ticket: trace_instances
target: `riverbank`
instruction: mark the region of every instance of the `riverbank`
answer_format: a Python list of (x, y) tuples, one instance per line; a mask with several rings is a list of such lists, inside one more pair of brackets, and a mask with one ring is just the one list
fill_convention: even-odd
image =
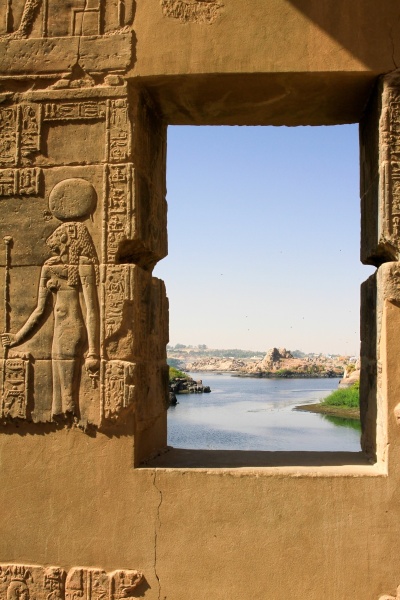
[(305, 411), (318, 413), (342, 418), (358, 420), (360, 419), (359, 401), (359, 382), (357, 381), (349, 387), (337, 389), (319, 403), (297, 406), (296, 409)]
[(316, 404), (300, 405), (295, 407), (294, 410), (298, 411), (313, 412), (311, 413), (323, 414), (331, 416), (349, 419), (360, 420), (360, 413), (359, 409), (353, 408), (334, 406), (325, 405), (321, 403)]

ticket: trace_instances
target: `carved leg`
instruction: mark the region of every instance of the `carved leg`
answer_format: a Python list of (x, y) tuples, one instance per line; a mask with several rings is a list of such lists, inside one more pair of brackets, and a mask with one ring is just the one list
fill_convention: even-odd
[(75, 400), (76, 396), (75, 389), (79, 388), (79, 379), (76, 366), (76, 360), (56, 360), (58, 370), (59, 386), (61, 398), (61, 404), (63, 414), (69, 413), (74, 414), (76, 413), (76, 404)]
[(17, 30), (12, 33), (6, 35), (1, 37), (8, 39), (22, 39), (27, 38), (31, 30), (37, 13), (41, 5), (42, 0), (26, 0), (23, 11), (20, 24)]
[(61, 391), (59, 372), (60, 370), (58, 363), (59, 361), (53, 358), (52, 363), (53, 387), (53, 397), (52, 408), (51, 413), (53, 417), (61, 416), (63, 412), (62, 408)]

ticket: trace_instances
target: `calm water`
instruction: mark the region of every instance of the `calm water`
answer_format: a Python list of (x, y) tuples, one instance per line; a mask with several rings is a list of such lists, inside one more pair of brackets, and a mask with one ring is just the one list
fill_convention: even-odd
[(190, 373), (195, 380), (202, 379), (204, 384), (211, 386), (212, 394), (190, 394), (177, 396), (179, 404), (168, 409), (168, 444), (177, 448), (210, 449), (265, 450), (271, 451), (288, 450), (319, 451), (360, 451), (360, 430), (358, 422), (292, 410), (297, 405), (315, 403), (326, 396), (338, 386), (339, 379), (255, 379), (203, 373)]

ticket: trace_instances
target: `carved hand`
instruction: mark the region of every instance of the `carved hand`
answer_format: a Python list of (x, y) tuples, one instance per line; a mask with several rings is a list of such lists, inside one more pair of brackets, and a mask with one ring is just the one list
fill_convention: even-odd
[(90, 374), (94, 374), (98, 372), (100, 367), (100, 361), (98, 357), (90, 356), (88, 356), (85, 360), (85, 367), (88, 373)]
[(3, 347), (9, 347), (13, 346), (17, 344), (17, 339), (15, 335), (16, 334), (8, 333), (2, 333), (1, 335), (0, 333), (1, 341)]

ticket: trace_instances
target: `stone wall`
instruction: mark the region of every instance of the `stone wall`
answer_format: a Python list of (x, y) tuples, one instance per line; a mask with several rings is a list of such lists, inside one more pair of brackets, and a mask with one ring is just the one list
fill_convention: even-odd
[[(104, 600), (140, 597), (162, 600), (328, 598), (332, 600), (394, 598), (400, 579), (400, 565), (394, 550), (400, 531), (400, 505), (398, 496), (400, 375), (399, 368), (399, 118), (400, 10), (395, 0), (380, 4), (358, 0), (131, 0), (9, 0), (0, 7), (0, 235), (1, 328), (0, 484), (0, 600)], [(168, 306), (164, 284), (152, 276), (153, 266), (167, 254), (165, 183), (167, 125), (171, 123), (202, 124), (334, 124), (361, 121), (362, 260), (378, 268), (362, 289), (362, 449), (359, 453), (237, 452), (166, 450), (166, 429)]]

